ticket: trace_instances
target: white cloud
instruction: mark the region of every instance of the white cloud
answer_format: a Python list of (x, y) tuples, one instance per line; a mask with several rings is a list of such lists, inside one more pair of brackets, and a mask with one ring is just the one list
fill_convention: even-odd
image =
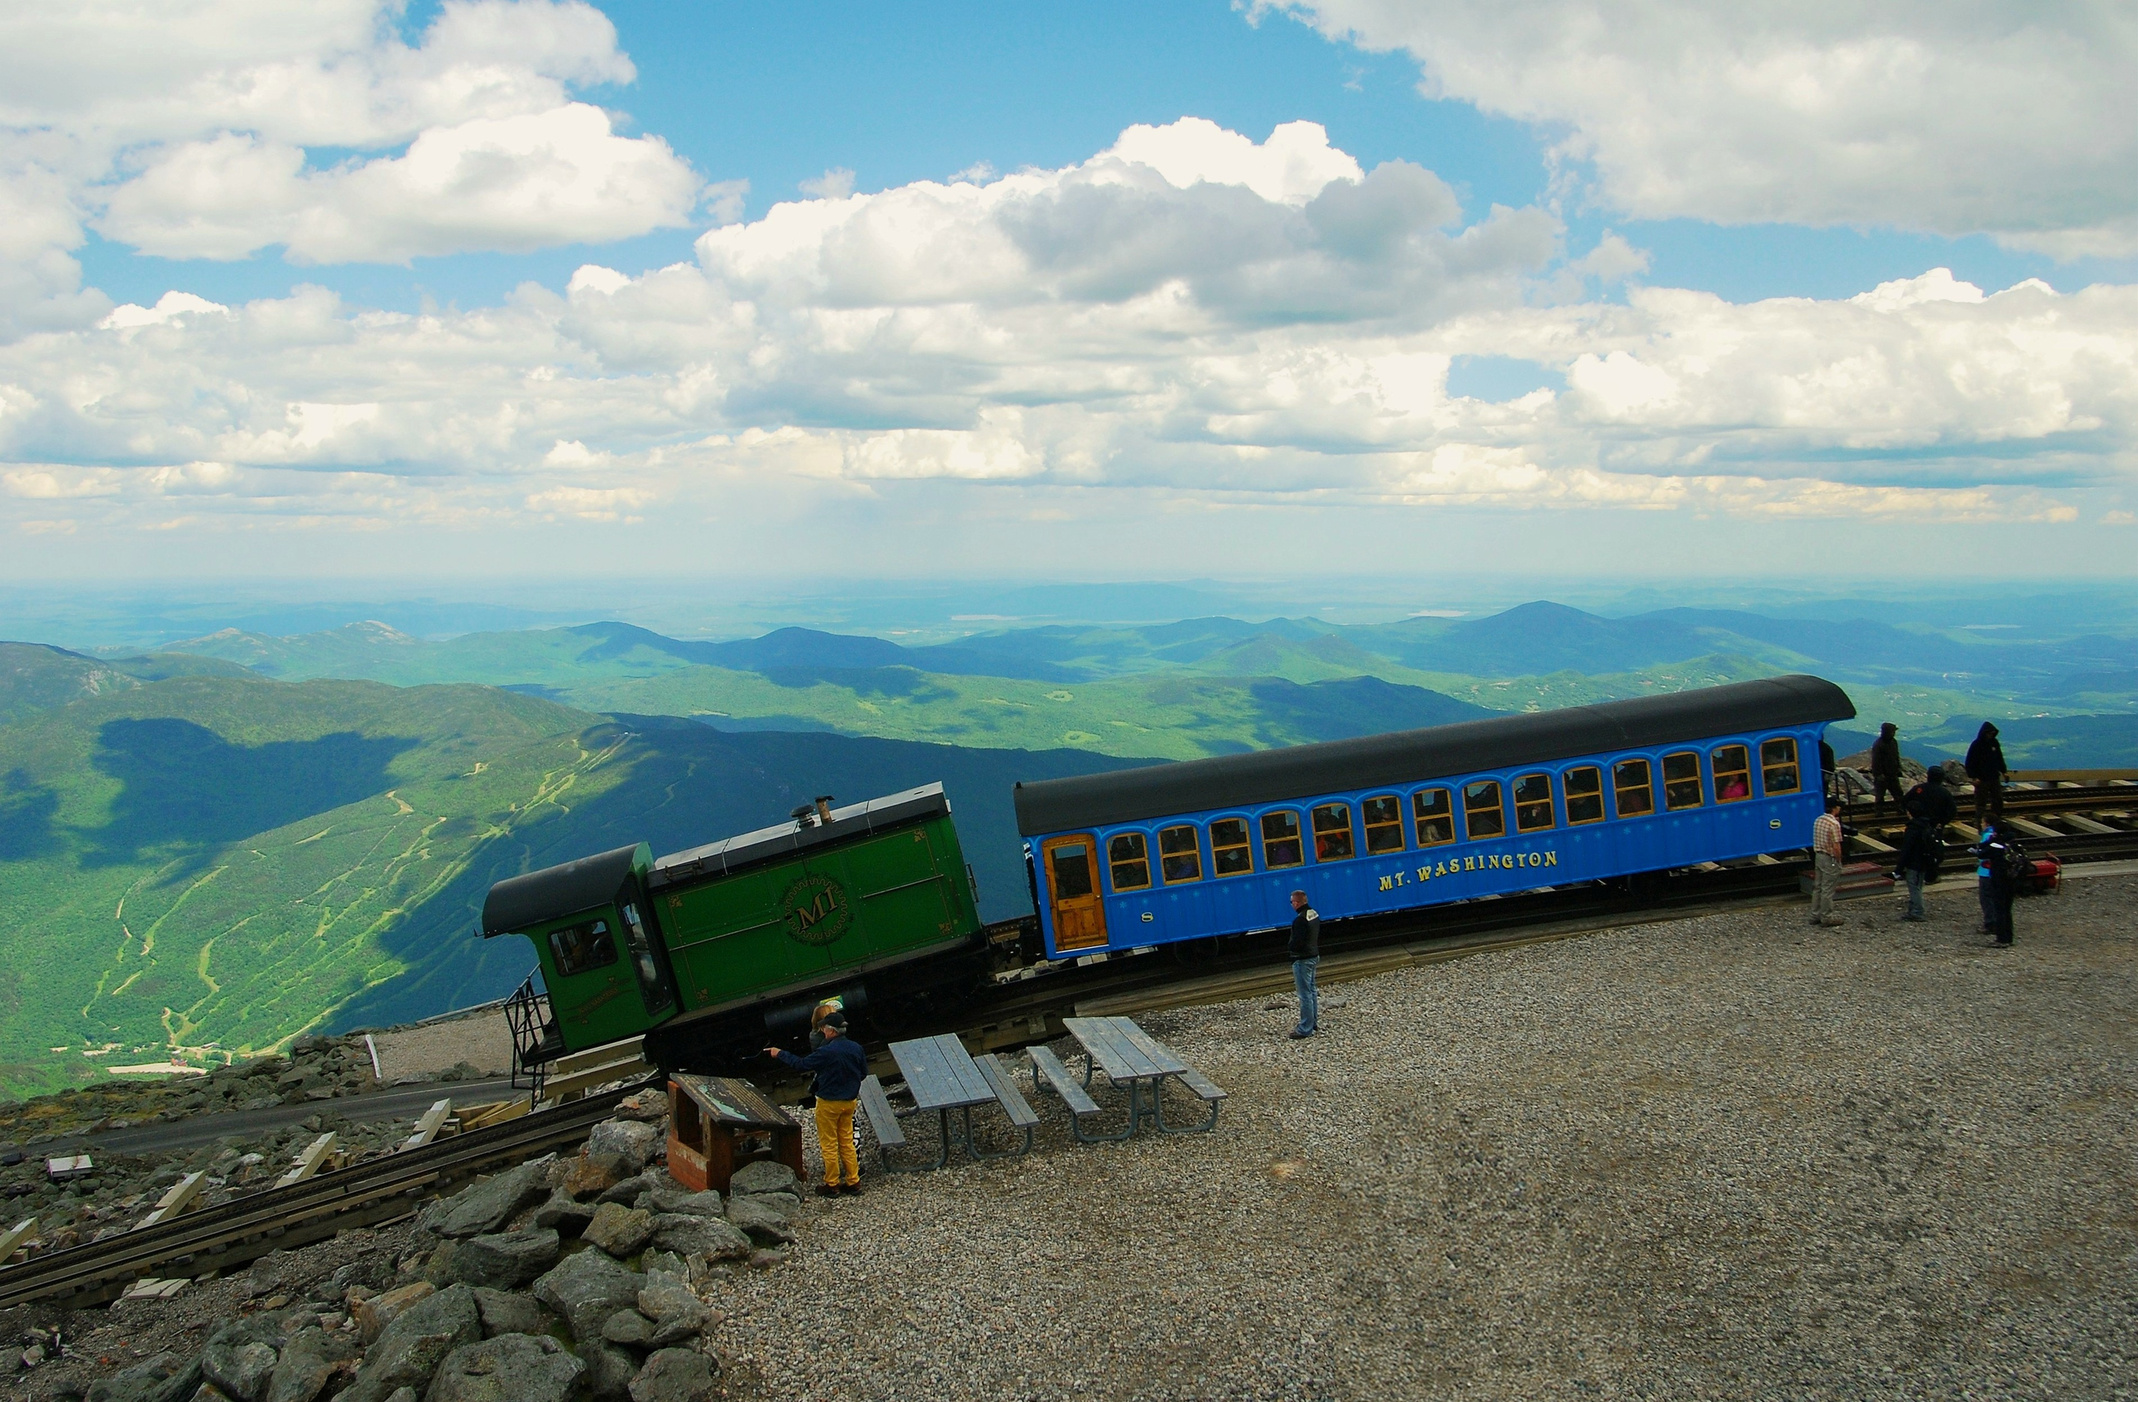
[[(16, 212), (0, 224), (0, 332), (94, 320), (109, 304), (81, 291), (74, 257), (85, 220), (107, 237), (163, 257), (236, 259), (279, 245), (294, 262), (402, 262), (420, 256), (609, 241), (687, 222), (701, 195), (701, 178), (658, 137), (621, 135), (611, 114), (571, 97), (572, 89), (634, 78), (608, 18), (582, 0), (450, 0), (413, 45), (399, 38), (393, 0), (328, 0), (300, 7), (249, 0), (184, 0), (147, 9), (113, 0), (14, 9), (0, 15), (0, 198)], [(732, 182), (711, 191), (717, 208), (735, 212), (740, 194)]]
[[(1638, 262), (1623, 246), (1564, 260), (1555, 222), (1537, 210), (1493, 210), (1470, 223), (1437, 176), (1398, 162), (1350, 175), (1312, 131), (1260, 143), (1186, 124), (1123, 144), (1170, 162), (1183, 149), (1208, 158), (1165, 171), (1111, 149), (1065, 169), (779, 204), (755, 222), (707, 231), (694, 261), (636, 274), (589, 262), (559, 292), (528, 284), (498, 306), (409, 314), (351, 309), (317, 287), (228, 309), (184, 293), (0, 348), (0, 457), (16, 500), (71, 494), (73, 517), (154, 525), (179, 508), (202, 521), (293, 520), (364, 528), (418, 521), (494, 534), (545, 521), (701, 521), (805, 519), (828, 505), (929, 499), (964, 520), (981, 500), (1166, 503), (1701, 513), (1749, 519), (2058, 520), (2128, 508), (2138, 496), (2138, 288), (2099, 286), (2064, 296), (2034, 281), (1988, 295), (1939, 268), (1844, 299), (1731, 303), (1705, 293), (1635, 286), (1621, 303), (1557, 300), (1569, 269), (1600, 277)], [(1565, 385), (1495, 403), (1448, 392), (1456, 357), (1514, 357), (1558, 373)]]
[(1690, 217), (1725, 222), (1892, 225), (1952, 235), (1980, 232), (2061, 255), (2138, 253), (2138, 9), (2073, 0), (1993, 0), (1968, 6), (1912, 0), (1873, 5), (1812, 5), (1775, 0), (1719, 5), (1692, 0), (1501, 0), (1264, 0), (1257, 8), (1292, 11), (1329, 36), (1376, 50), (1405, 50), (1422, 63), (1425, 91), (1537, 125), (1560, 161), (1592, 165), (1604, 200), (1638, 218)]

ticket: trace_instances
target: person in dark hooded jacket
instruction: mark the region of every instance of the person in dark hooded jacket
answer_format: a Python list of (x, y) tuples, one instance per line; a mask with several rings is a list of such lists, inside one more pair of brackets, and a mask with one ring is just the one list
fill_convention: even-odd
[(1895, 723), (1882, 723), (1880, 736), (1870, 746), (1869, 765), (1874, 787), (1874, 817), (1882, 819), (1884, 802), (1888, 791), (1892, 794), (1897, 807), (1901, 806), (1904, 791), (1901, 755)]
[(1907, 884), (1908, 896), (1904, 921), (1925, 920), (1922, 891), (1925, 880), (1935, 880), (1942, 855), (1941, 839), (1943, 826), (1957, 817), (1957, 803), (1945, 785), (1942, 770), (1932, 767), (1923, 782), (1910, 789), (1901, 801), (1907, 823), (1896, 863)]
[(1993, 816), (2001, 817), (2003, 810), (2002, 788), (2008, 772), (1996, 725), (1985, 720), (1967, 753), (1963, 766), (1975, 786), (1975, 823), (1979, 829)]

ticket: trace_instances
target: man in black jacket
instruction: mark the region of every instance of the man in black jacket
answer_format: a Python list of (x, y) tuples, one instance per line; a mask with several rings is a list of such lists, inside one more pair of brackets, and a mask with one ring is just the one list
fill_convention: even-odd
[(1313, 1036), (1318, 1029), (1318, 1000), (1315, 979), (1318, 962), (1319, 915), (1311, 906), (1304, 889), (1291, 892), (1290, 901), (1295, 913), (1288, 941), (1288, 953), (1291, 957), (1299, 1006), (1299, 1023), (1289, 1035), (1293, 1040)]
[(2002, 788), (2008, 770), (1995, 725), (1985, 720), (1965, 757), (1964, 766), (1975, 787), (1975, 814), (1977, 828), (1985, 826), (1992, 817), (2001, 817), (2003, 810)]
[(819, 1196), (859, 1195), (859, 1169), (854, 1137), (854, 1120), (861, 1084), (868, 1074), (865, 1054), (860, 1044), (845, 1035), (847, 1021), (842, 1012), (832, 1011), (819, 1024), (825, 1041), (806, 1056), (799, 1057), (778, 1047), (765, 1047), (765, 1053), (780, 1064), (815, 1075), (815, 1115), (825, 1180), (817, 1190)]
[(1922, 895), (1923, 882), (1935, 878), (1941, 857), (1942, 828), (1957, 818), (1957, 803), (1946, 787), (1942, 770), (1932, 767), (1923, 782), (1910, 790), (1901, 801), (1908, 822), (1896, 863), (1907, 883), (1908, 897), (1904, 921), (1921, 921), (1925, 919)]
[(2012, 908), (2015, 893), (2014, 868), (2023, 858), (1997, 829), (1994, 823), (1983, 828), (1981, 841), (1976, 845), (1978, 888), (1985, 933), (1992, 935), (1997, 945), (2008, 946), (2014, 943)]
[(1882, 819), (1884, 799), (1890, 790), (1898, 808), (1903, 801), (1903, 772), (1896, 724), (1888, 722), (1882, 724), (1880, 734), (1870, 748), (1869, 765), (1874, 787), (1874, 819)]

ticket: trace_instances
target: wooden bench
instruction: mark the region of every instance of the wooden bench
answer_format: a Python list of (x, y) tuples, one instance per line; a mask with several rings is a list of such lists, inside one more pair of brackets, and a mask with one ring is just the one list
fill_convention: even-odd
[(1015, 1086), (1008, 1071), (995, 1054), (983, 1054), (973, 1059), (1006, 1114), (1013, 1129), (1022, 1130), (1022, 1146), (1010, 1150), (994, 1152), (981, 1151), (968, 1140), (969, 1151), (977, 1158), (996, 1158), (1020, 1155), (1030, 1150), (1034, 1128), (1039, 1122), (1039, 1117)]
[(1027, 1049), (1034, 1068), (1035, 1094), (1043, 1085), (1059, 1095), (1070, 1114), (1073, 1139), (1081, 1143), (1114, 1142), (1127, 1139), (1135, 1131), (1134, 1118), (1120, 1134), (1088, 1135), (1082, 1128), (1083, 1118), (1100, 1114), (1100, 1108), (1085, 1088), (1052, 1051), (1043, 1046), (1034, 1046)]
[[(1214, 1127), (1221, 1101), (1227, 1093), (1198, 1071), (1188, 1065), (1126, 1017), (1115, 1020), (1123, 1036), (1148, 1056), (1181, 1067), (1168, 1077), (1161, 1077), (1153, 1082), (1151, 1096), (1156, 1125), (1161, 1132), (1204, 1132)], [(1176, 1127), (1167, 1125), (1163, 1115), (1161, 1091), (1166, 1078), (1174, 1080), (1209, 1106), (1209, 1117), (1202, 1124)]]
[(905, 1146), (906, 1138), (884, 1091), (879, 1077), (871, 1073), (862, 1083), (859, 1095), (860, 1105), (876, 1137), (883, 1166), (887, 1172), (901, 1171), (890, 1162), (890, 1150)]

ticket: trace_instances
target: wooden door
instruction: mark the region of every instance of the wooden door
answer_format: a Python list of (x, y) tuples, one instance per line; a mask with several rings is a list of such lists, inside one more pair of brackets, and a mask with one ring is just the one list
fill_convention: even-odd
[(1108, 940), (1104, 913), (1098, 887), (1096, 838), (1092, 834), (1052, 838), (1043, 847), (1056, 953), (1104, 946)]

